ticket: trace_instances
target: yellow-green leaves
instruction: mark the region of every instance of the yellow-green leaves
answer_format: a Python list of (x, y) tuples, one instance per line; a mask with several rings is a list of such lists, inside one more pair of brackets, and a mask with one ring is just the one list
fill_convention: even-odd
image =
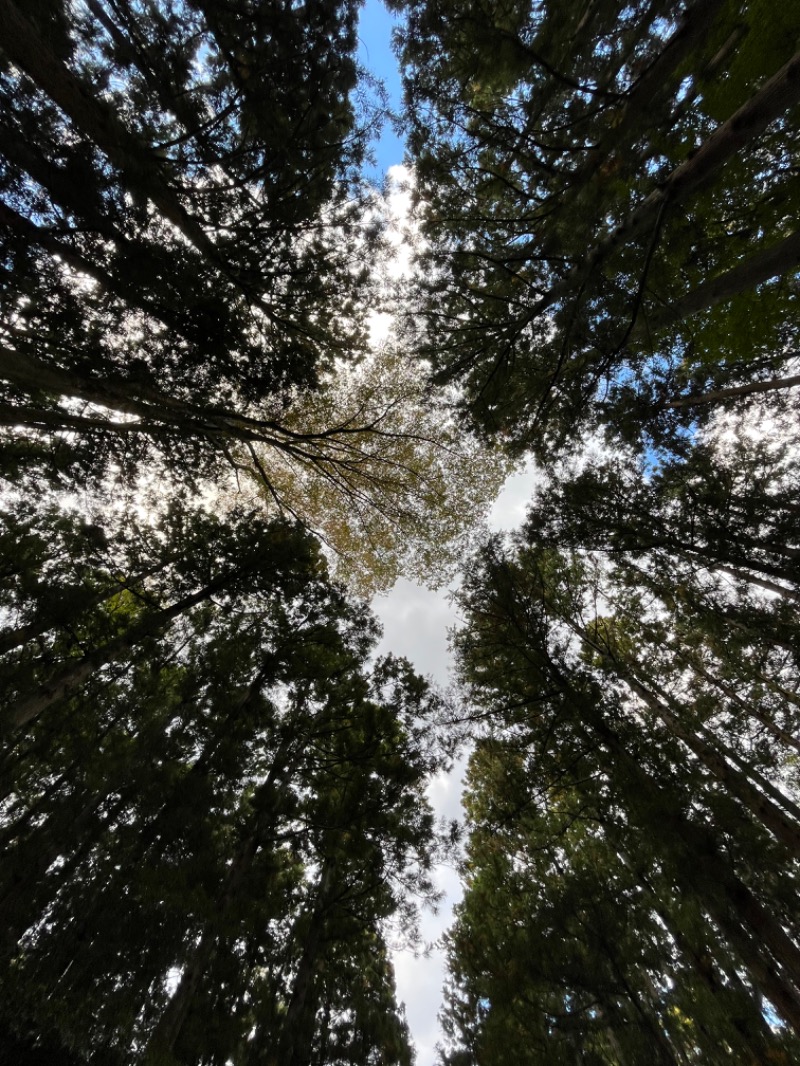
[(319, 393), (299, 395), (282, 420), (289, 434), (285, 448), (257, 451), (251, 474), (268, 507), (278, 507), (296, 516), (320, 537), (330, 552), (336, 574), (362, 596), (389, 589), (401, 575), (438, 587), (452, 575), (511, 467), (509, 459), (485, 447), (455, 421), (445, 396), (432, 394), (424, 385), (424, 370), (387, 345), (358, 367), (341, 368)]

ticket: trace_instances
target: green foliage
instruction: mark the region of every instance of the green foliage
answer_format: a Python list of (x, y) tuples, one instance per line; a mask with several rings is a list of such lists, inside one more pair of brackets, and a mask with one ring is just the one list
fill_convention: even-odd
[[(445, 0), (395, 2), (409, 20), (401, 38), (413, 155), (418, 173), (418, 212), (425, 239), (414, 310), (427, 324), (418, 341), (419, 356), (433, 365), (433, 381), (458, 383), (463, 389), (462, 411), (470, 421), (519, 451), (532, 450), (544, 464), (574, 449), (587, 432), (599, 428), (646, 449), (663, 408), (678, 397), (721, 384), (746, 384), (783, 365), (794, 348), (797, 248), (762, 270), (760, 257), (794, 229), (797, 82), (790, 72), (776, 98), (758, 93), (796, 51), (799, 24), (793, 4), (774, 14), (770, 5), (728, 3), (518, 4), (499, 21), (490, 5), (451, 5)], [(680, 443), (679, 431), (705, 413), (691, 405), (660, 432), (672, 448)], [(762, 116), (722, 126), (738, 108)]]
[[(451, 975), (443, 1017), (447, 1063), (628, 1063), (648, 1055), (660, 1062), (792, 1061), (797, 1038), (766, 1025), (762, 997), (795, 1029), (799, 971), (782, 930), (797, 936), (798, 811), (785, 775), (795, 773), (791, 734), (762, 728), (777, 723), (739, 697), (756, 656), (780, 654), (766, 635), (748, 640), (746, 650), (720, 648), (691, 607), (659, 603), (659, 586), (638, 552), (635, 566), (623, 558), (603, 564), (594, 556), (539, 545), (546, 516), (535, 511), (525, 533), (488, 546), (467, 575), (462, 600), (466, 623), (455, 638), (466, 697), (485, 723), (471, 759), (466, 804), (471, 833), (463, 866), (466, 891), (447, 941)], [(570, 519), (554, 507), (549, 520), (566, 528)], [(780, 928), (767, 929), (766, 913), (778, 914)]]
[[(430, 871), (438, 843), (424, 784), (446, 761), (440, 730), (441, 700), (405, 661), (390, 658), (366, 664), (378, 631), (369, 613), (329, 582), (312, 541), (297, 528), (249, 522), (237, 532), (199, 514), (192, 530), (184, 514), (180, 526), (194, 534), (193, 572), (223, 567), (234, 543), (242, 576), (181, 617), (179, 627), (150, 634), (145, 654), (132, 653), (122, 670), (104, 666), (46, 710), (8, 747), (3, 764), (4, 811), (2, 827), (6, 857), (0, 884), (5, 922), (0, 976), (8, 1025), (50, 1031), (87, 1061), (224, 1062), (232, 1056), (254, 1063), (267, 1048), (336, 1045), (340, 1062), (359, 1063), (380, 1052), (386, 1063), (408, 1064), (411, 1056), (383, 940), (393, 918), (413, 936), (415, 901), (434, 897)], [(149, 599), (168, 575), (160, 569), (140, 586)], [(171, 594), (189, 574), (189, 557), (180, 554)], [(259, 566), (247, 568), (248, 540), (256, 550)], [(371, 966), (353, 960), (367, 951)], [(352, 989), (354, 968), (363, 984)]]

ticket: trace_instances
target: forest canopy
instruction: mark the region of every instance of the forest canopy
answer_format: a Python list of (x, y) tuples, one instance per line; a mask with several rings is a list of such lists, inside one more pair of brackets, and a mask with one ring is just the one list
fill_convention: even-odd
[[(616, 1066), (796, 1062), (800, 1057), (800, 592), (798, 367), (800, 9), (759, 0), (465, 0), (386, 0), (397, 19), (412, 202), (406, 270), (394, 269), (390, 197), (364, 178), (372, 141), (388, 109), (380, 84), (359, 64), (357, 0), (0, 0), (0, 914), (0, 1062), (160, 1066), (412, 1066), (415, 1047), (394, 985), (393, 947), (420, 944), (419, 908), (437, 903), (436, 864), (456, 859), (465, 890), (444, 943), (447, 965), (440, 1066)], [(380, 629), (365, 599), (404, 576), (436, 586), (456, 579), (455, 686), (445, 694), (399, 655), (375, 655)], [(521, 528), (489, 537), (482, 522), (507, 472), (535, 462), (537, 484)], [(460, 747), (469, 753), (462, 829), (438, 822), (427, 792)], [(376, 315), (392, 319), (387, 339), (369, 341)]]

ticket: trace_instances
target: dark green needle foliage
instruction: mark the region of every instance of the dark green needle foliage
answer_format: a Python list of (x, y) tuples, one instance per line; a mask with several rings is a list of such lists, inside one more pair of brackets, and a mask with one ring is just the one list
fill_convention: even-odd
[(800, 239), (797, 232), (800, 9), (796, 6), (705, 0), (700, 3), (395, 0), (407, 20), (399, 35), (421, 233), (410, 336), (434, 383), (460, 388), (456, 402), (466, 422), (538, 465), (536, 492), (524, 528), (507, 541), (493, 541), (468, 565), (461, 600), (466, 621), (456, 637), (464, 702), (477, 732), (466, 801), (470, 836), (462, 866), (466, 892), (447, 942), (450, 964), (442, 1059), (455, 1064), (794, 1062), (800, 1048), (800, 914), (797, 906), (800, 812), (797, 804), (798, 606), (796, 336)]
[(452, 3), (447, 0), (394, 0), (409, 20), (401, 36), (412, 149), (417, 168), (419, 208), (425, 241), (418, 290), (419, 352), (432, 362), (435, 380), (464, 386), (463, 408), (483, 429), (550, 462), (561, 449), (573, 450), (597, 426), (640, 445), (652, 436), (673, 440), (677, 431), (707, 410), (697, 396), (783, 377), (796, 344), (796, 274), (800, 259), (796, 172), (800, 21), (796, 5), (724, 2), (554, 2)]
[(290, 390), (313, 388), (336, 361), (357, 358), (364, 344), (365, 247), (370, 241), (359, 172), (374, 114), (366, 92), (356, 93), (356, 3), (346, 0), (310, 4), (185, 2), (146, 3), (135, 0), (93, 0), (81, 5), (3, 1), (0, 13), (4, 29), (0, 59), (0, 227), (4, 310), (0, 323), (0, 376), (6, 383), (1, 422), (50, 434), (66, 427), (93, 434), (118, 454), (128, 438), (167, 450), (169, 462), (197, 466), (191, 447), (215, 450), (234, 426), (219, 423), (222, 414), (256, 412), (275, 429)]
[[(153, 579), (121, 580), (113, 607), (106, 598), (76, 616), (68, 639), (56, 615), (46, 635), (30, 639), (37, 653), (26, 675), (27, 686), (47, 695), (46, 706), (16, 730), (3, 755), (2, 983), (5, 1025), (19, 1041), (51, 1033), (82, 1062), (210, 1063), (411, 1062), (407, 1031), (396, 1001), (385, 939), (391, 920), (413, 935), (416, 902), (434, 896), (430, 873), (437, 846), (433, 818), (423, 793), (427, 779), (446, 761), (439, 731), (440, 701), (403, 659), (366, 660), (377, 636), (371, 615), (328, 582), (323, 562), (307, 534), (284, 524), (264, 526), (248, 515), (246, 530), (183, 514), (182, 533), (193, 538), (190, 567), (165, 561)], [(203, 580), (215, 587), (164, 623), (157, 596), (169, 568), (171, 596)], [(72, 670), (91, 659), (92, 670), (56, 691), (47, 672), (56, 656)], [(106, 653), (133, 631), (123, 663)]]
[[(793, 1062), (798, 1054), (800, 967), (797, 902), (800, 850), (800, 813), (788, 784), (796, 775), (796, 742), (752, 698), (753, 665), (717, 645), (696, 612), (675, 597), (668, 603), (637, 585), (625, 561), (610, 569), (567, 550), (534, 546), (531, 527), (507, 546), (494, 542), (469, 572), (463, 598), (467, 622), (456, 638), (463, 679), (474, 708), (486, 721), (469, 766), (467, 808), (472, 832), (463, 867), (467, 891), (448, 941), (452, 973), (443, 1020), (449, 1041), (446, 1062), (571, 1063)], [(777, 651), (766, 636), (748, 648), (765, 660)]]
[(373, 656), (378, 628), (367, 607), (331, 580), (318, 544), (298, 517), (346, 545), (361, 528), (375, 575), (396, 573), (387, 528), (423, 534), (447, 486), (410, 493), (411, 526), (400, 502), (445, 448), (430, 425), (454, 408), (503, 452), (491, 466), (467, 438), (468, 476), (479, 486), (517, 456), (538, 460), (537, 488), (523, 527), (465, 561), (457, 650), (462, 724), (474, 742), (467, 776), (464, 896), (445, 942), (449, 965), (440, 1059), (448, 1066), (786, 1066), (800, 1060), (800, 674), (797, 402), (799, 5), (758, 0), (395, 0), (420, 235), (400, 346), (368, 364), (367, 323), (382, 285), (380, 206), (360, 174), (378, 112), (357, 62), (357, 0), (0, 0), (0, 1062), (122, 1066), (412, 1066), (414, 1053), (391, 967), (393, 940), (416, 940), (419, 903), (435, 901), (433, 864), (447, 852), (424, 791), (453, 753), (452, 708), (403, 658)]

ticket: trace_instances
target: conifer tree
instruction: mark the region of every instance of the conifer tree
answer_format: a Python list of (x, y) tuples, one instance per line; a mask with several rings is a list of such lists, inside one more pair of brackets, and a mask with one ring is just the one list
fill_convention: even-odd
[(417, 350), (434, 364), (434, 379), (464, 386), (463, 409), (486, 431), (547, 461), (598, 425), (643, 446), (665, 407), (682, 427), (705, 412), (693, 397), (734, 388), (767, 387), (771, 378), (789, 380), (799, 243), (794, 224), (796, 189), (788, 162), (796, 152), (798, 91), (797, 12), (754, 3), (638, 3), (450, 4), (443, 0), (393, 3), (408, 16), (402, 47), (423, 235), (417, 311), (424, 321)]
[(416, 903), (435, 896), (429, 871), (439, 844), (424, 784), (447, 760), (440, 728), (441, 700), (405, 661), (391, 658), (366, 663), (378, 630), (368, 611), (330, 583), (311, 538), (280, 523), (258, 533), (265, 560), (255, 580), (187, 608), (180, 630), (160, 630), (148, 636), (146, 654), (129, 656), (123, 671), (102, 668), (65, 694), (57, 721), (45, 713), (22, 728), (3, 762), (2, 969), (4, 1023), (20, 1036), (52, 1033), (82, 1061), (207, 1063), (276, 1061), (308, 1066), (330, 1046), (342, 1062), (361, 1063), (380, 1053), (386, 1062), (409, 1063), (411, 1055), (384, 942), (392, 920), (413, 936)]

